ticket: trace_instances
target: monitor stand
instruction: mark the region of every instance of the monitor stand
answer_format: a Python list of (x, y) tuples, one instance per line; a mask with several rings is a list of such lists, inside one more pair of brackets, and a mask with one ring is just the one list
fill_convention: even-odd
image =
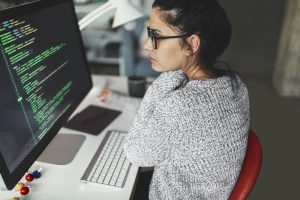
[(61, 134), (61, 133), (56, 135), (36, 161), (43, 162), (58, 165), (66, 165), (70, 163), (72, 161), (82, 145), (86, 137), (87, 136), (75, 134)]

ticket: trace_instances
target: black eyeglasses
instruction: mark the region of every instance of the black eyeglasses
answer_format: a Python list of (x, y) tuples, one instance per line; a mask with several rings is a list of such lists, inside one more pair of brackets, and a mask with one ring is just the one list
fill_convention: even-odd
[(155, 35), (155, 30), (153, 30), (149, 27), (147, 27), (147, 30), (148, 36), (151, 40), (152, 46), (154, 49), (157, 49), (157, 40), (167, 39), (178, 38), (187, 37), (188, 35), (188, 34), (173, 36), (159, 36)]

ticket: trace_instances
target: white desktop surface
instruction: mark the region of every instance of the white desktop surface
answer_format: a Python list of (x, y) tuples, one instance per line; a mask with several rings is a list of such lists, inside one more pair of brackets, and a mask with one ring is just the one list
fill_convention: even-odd
[[(125, 109), (115, 120), (98, 135), (96, 136), (64, 128), (60, 129), (60, 133), (71, 134), (83, 134), (87, 137), (74, 159), (69, 165), (57, 165), (35, 162), (33, 167), (42, 167), (43, 169), (41, 178), (35, 179), (30, 183), (28, 185), (32, 186), (28, 195), (22, 198), (22, 200), (93, 200), (97, 199), (102, 200), (126, 200), (130, 199), (132, 191), (138, 171), (138, 166), (132, 165), (131, 166), (127, 179), (123, 188), (119, 188), (92, 183), (82, 183), (80, 180), (98, 147), (108, 130), (115, 129), (127, 131), (135, 115), (134, 111)], [(92, 77), (94, 86), (82, 103), (79, 106), (73, 114), (77, 113), (89, 105), (95, 105), (107, 107), (105, 104), (99, 102), (96, 97), (102, 89), (103, 81), (106, 78), (108, 82), (107, 86), (123, 93), (127, 93), (127, 86), (126, 77), (114, 76), (105, 76), (93, 75)], [(12, 196), (18, 196), (20, 192), (12, 191), (0, 191), (0, 200), (10, 200)]]

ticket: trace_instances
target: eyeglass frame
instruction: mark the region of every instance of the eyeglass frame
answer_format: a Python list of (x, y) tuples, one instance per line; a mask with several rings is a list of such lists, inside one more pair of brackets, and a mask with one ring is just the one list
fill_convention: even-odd
[(155, 35), (154, 31), (148, 26), (147, 27), (148, 38), (152, 39), (151, 40), (151, 42), (153, 49), (157, 49), (157, 40), (167, 39), (180, 38), (186, 37), (190, 35), (188, 34), (186, 34), (174, 36), (159, 36)]

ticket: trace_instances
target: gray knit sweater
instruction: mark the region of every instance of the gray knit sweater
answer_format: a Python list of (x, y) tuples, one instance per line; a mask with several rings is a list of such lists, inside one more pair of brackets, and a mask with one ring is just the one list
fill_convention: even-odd
[(244, 158), (246, 149), (250, 119), (249, 108), (249, 101), (247, 88), (238, 75), (234, 75), (237, 79), (235, 87), (228, 73), (215, 79), (201, 80), (192, 80), (184, 84), (186, 78), (182, 70), (163, 72), (152, 84), (147, 91), (131, 127), (124, 148), (127, 158), (134, 164), (141, 166), (154, 166), (154, 172), (150, 186), (149, 195), (149, 200), (173, 200), (228, 199), (238, 177)]

